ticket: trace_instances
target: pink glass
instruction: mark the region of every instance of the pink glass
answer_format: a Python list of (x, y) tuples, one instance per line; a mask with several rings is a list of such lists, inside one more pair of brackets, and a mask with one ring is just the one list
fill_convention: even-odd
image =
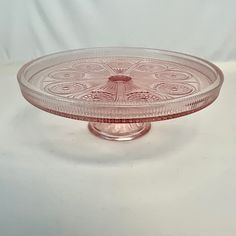
[(89, 121), (88, 129), (94, 134), (100, 137), (111, 140), (131, 140), (141, 136), (148, 132), (151, 126), (150, 122), (170, 119), (186, 115), (201, 110), (213, 102), (218, 97), (223, 80), (223, 75), (220, 69), (210, 62), (189, 55), (173, 52), (153, 49), (137, 48), (90, 48), (63, 52), (44, 56), (28, 63), (21, 68), (17, 76), (23, 96), (33, 105), (45, 111), (68, 118)]

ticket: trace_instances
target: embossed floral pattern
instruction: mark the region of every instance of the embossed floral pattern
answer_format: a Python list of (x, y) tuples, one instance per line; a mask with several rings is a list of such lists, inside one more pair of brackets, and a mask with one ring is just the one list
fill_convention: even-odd
[(154, 85), (154, 89), (156, 89), (156, 91), (161, 93), (164, 94), (168, 95), (179, 96), (188, 95), (194, 92), (195, 90), (195, 89), (192, 85), (188, 84), (180, 83), (162, 83)]
[(124, 57), (108, 58), (94, 58), (75, 61), (55, 66), (48, 72), (48, 76), (41, 77), (40, 84), (41, 89), (52, 95), (71, 98), (87, 102), (108, 103), (112, 102), (123, 103), (152, 103), (189, 95), (198, 91), (200, 87), (200, 83), (195, 75), (190, 73), (188, 69), (184, 70), (183, 66), (179, 67), (177, 64), (165, 62), (159, 60), (151, 59), (130, 58)]
[(58, 70), (51, 72), (49, 75), (50, 78), (58, 80), (75, 80), (82, 79), (85, 75), (86, 74), (80, 71), (66, 70), (61, 70), (57, 71)]
[(83, 84), (76, 82), (63, 82), (65, 81), (61, 82), (50, 83), (46, 86), (45, 87), (45, 91), (47, 91), (52, 94), (56, 94), (63, 95), (73, 94), (78, 92), (87, 88), (85, 84)]

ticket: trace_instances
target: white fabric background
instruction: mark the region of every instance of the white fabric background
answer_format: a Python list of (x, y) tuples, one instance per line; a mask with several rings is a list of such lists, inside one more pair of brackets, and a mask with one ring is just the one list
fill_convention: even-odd
[(145, 236), (236, 236), (236, 203), (236, 114), (235, 110), (236, 62), (218, 63), (224, 72), (226, 77), (221, 94), (215, 103), (200, 112), (177, 119), (154, 123), (150, 133), (143, 137), (134, 141), (121, 143), (102, 140), (90, 134), (87, 129), (87, 123), (63, 118), (38, 110), (25, 101), (19, 91), (15, 76), (20, 65), (11, 65), (0, 66), (0, 99), (1, 114), (0, 131), (0, 236), (7, 236), (99, 236)]
[[(165, 0), (121, 0), (117, 1), (107, 0), (37, 0), (0, 0), (0, 165), (0, 236), (132, 236), (236, 236), (236, 230), (236, 124), (235, 102), (236, 98), (236, 13), (236, 2), (232, 0), (181, 0), (177, 1)], [(87, 130), (86, 123), (55, 116), (41, 111), (28, 104), (22, 97), (16, 79), (17, 69), (28, 60), (44, 54), (62, 50), (95, 46), (137, 46), (169, 49), (190, 53), (217, 62), (225, 74), (225, 81), (219, 99), (206, 109), (193, 115), (154, 124), (149, 134), (132, 142), (119, 143), (102, 140), (91, 135)]]
[(28, 60), (34, 57), (47, 53), (75, 48), (101, 46), (134, 46), (149, 47), (173, 50), (189, 53), (212, 60), (229, 60), (236, 59), (236, 13), (235, 15), (236, 4), (236, 0), (122, 0), (117, 1), (111, 0), (24, 0), (20, 1), (16, 0), (0, 0), (0, 61), (16, 61)]

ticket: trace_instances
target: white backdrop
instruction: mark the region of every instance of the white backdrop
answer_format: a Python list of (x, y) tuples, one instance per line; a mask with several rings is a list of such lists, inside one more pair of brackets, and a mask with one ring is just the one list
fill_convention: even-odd
[(134, 46), (149, 47), (173, 50), (189, 53), (212, 60), (229, 60), (236, 59), (236, 13), (235, 15), (236, 4), (236, 0), (122, 0), (117, 1), (107, 0), (24, 0), (20, 1), (16, 0), (0, 0), (0, 61), (7, 62), (27, 60), (47, 53), (75, 48), (102, 46)]
[[(236, 95), (235, 91), (236, 85), (236, 0), (228, 0), (90, 0), (0, 0), (0, 197), (0, 236), (150, 236), (236, 236), (236, 230), (236, 144), (236, 112), (235, 107)], [(129, 142), (111, 142), (100, 139), (90, 134), (87, 129), (87, 123), (55, 116), (37, 109), (24, 100), (16, 80), (16, 73), (23, 63), (40, 55), (62, 50), (95, 46), (137, 46), (169, 49), (193, 54), (216, 62), (225, 74), (225, 80), (219, 98), (210, 106), (200, 112), (177, 119), (154, 123), (150, 132), (142, 138)]]

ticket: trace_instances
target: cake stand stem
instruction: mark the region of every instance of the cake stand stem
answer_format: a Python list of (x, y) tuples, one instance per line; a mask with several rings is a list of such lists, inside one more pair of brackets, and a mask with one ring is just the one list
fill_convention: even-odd
[(90, 122), (88, 125), (90, 132), (99, 137), (104, 139), (118, 141), (127, 141), (135, 139), (142, 136), (147, 133), (150, 129), (151, 127), (151, 123), (106, 123)]

